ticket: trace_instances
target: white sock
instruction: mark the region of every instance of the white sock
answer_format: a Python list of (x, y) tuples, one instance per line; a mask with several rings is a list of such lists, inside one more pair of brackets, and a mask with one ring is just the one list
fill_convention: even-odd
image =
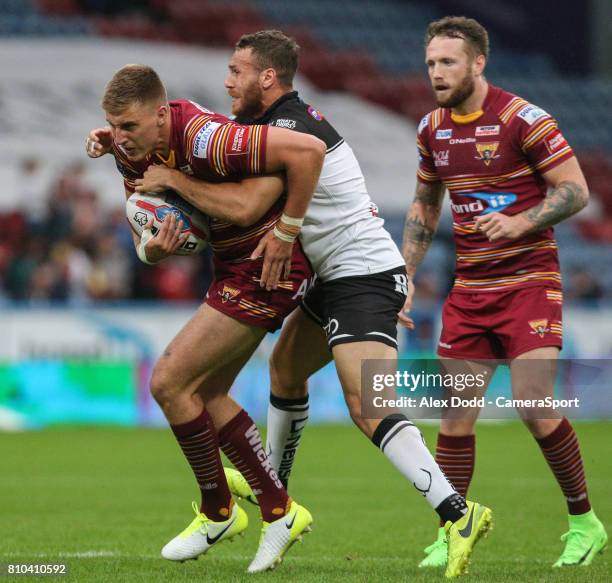
[(270, 401), (268, 409), (266, 440), (266, 451), (272, 466), (276, 471), (286, 488), (302, 432), (307, 422), (309, 409), (308, 396), (297, 399), (283, 399), (270, 394)]
[(433, 508), (437, 509), (443, 502), (456, 493), (426, 446), (422, 435), (417, 427), (403, 415), (390, 415), (382, 421), (372, 436), (372, 440), (390, 460), (394, 465), (426, 499)]

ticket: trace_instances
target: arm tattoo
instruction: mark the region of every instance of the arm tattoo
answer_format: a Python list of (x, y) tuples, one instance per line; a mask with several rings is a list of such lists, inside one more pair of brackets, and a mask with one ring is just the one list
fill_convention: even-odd
[(416, 192), (414, 201), (408, 212), (405, 222), (403, 244), (403, 253), (408, 274), (413, 276), (423, 259), (434, 237), (439, 219), (444, 192), (444, 187), (440, 184), (430, 186), (419, 184)]
[(415, 202), (419, 202), (427, 206), (435, 207), (439, 209), (441, 206), (444, 194), (444, 187), (439, 183), (431, 186), (420, 184), (417, 187), (414, 200)]
[(413, 276), (424, 257), (432, 241), (436, 231), (426, 226), (424, 221), (416, 217), (408, 217), (405, 223), (403, 249), (403, 254), (405, 259), (407, 271), (409, 275)]
[(531, 230), (535, 231), (548, 228), (562, 221), (578, 212), (587, 205), (587, 194), (581, 186), (573, 182), (568, 181), (564, 181), (548, 193), (542, 202), (524, 212), (524, 216), (533, 226)]
[(432, 241), (435, 234), (435, 228), (431, 228), (427, 226), (424, 220), (417, 216), (408, 216), (405, 221), (404, 240), (404, 245), (409, 242), (417, 246), (427, 248)]

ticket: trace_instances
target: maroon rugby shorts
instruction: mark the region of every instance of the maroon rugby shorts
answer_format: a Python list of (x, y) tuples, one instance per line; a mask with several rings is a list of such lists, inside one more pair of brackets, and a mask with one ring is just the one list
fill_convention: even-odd
[(554, 346), (562, 348), (562, 290), (545, 286), (533, 286), (504, 292), (480, 292), (470, 293), (451, 291), (443, 307), (442, 320), (442, 329), (438, 346), (438, 355), (447, 358), (472, 359), (512, 359), (535, 348)]
[(298, 241), (293, 247), (291, 274), (288, 280), (281, 280), (276, 290), (268, 291), (259, 284), (264, 259), (250, 260), (225, 261), (214, 259), (215, 277), (208, 290), (205, 302), (213, 308), (247, 325), (264, 328), (269, 331), (274, 331), (281, 327), (283, 321), (301, 302), (308, 288), (312, 284), (313, 270)]

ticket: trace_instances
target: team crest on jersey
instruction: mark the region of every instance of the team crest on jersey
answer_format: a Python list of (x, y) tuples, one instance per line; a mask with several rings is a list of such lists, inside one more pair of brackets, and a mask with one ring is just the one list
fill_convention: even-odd
[(548, 326), (548, 319), (541, 319), (537, 320), (532, 320), (528, 322), (532, 330), (529, 334), (535, 335), (537, 334), (540, 338), (544, 338), (545, 333), (550, 332), (550, 328)]
[(490, 142), (486, 143), (476, 143), (476, 148), (479, 155), (474, 158), (480, 159), (484, 162), (486, 166), (490, 165), (492, 160), (499, 158), (501, 156), (496, 154), (497, 150), (499, 146), (499, 142)]
[(324, 118), (323, 114), (311, 106), (309, 106), (307, 111), (314, 119), (318, 121), (322, 121)]
[(222, 303), (235, 302), (235, 298), (240, 294), (240, 289), (232, 288), (224, 284), (223, 290), (219, 294), (222, 299)]
[(490, 125), (486, 126), (478, 126), (475, 131), (475, 136), (480, 137), (498, 135), (500, 134), (500, 125)]

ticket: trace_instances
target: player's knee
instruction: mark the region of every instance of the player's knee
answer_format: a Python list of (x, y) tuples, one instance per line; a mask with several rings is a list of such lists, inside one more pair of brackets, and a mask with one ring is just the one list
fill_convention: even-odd
[(350, 416), (352, 420), (361, 430), (365, 432), (366, 423), (362, 416), (361, 400), (360, 397), (353, 395), (345, 395), (345, 399), (349, 412)]
[(290, 360), (283, 356), (281, 351), (274, 350), (269, 360), (269, 366), (271, 386), (271, 390), (274, 395), (281, 398), (293, 399), (304, 398), (307, 394), (307, 379), (298, 373)]
[(176, 377), (169, 366), (162, 361), (158, 361), (153, 372), (150, 383), (150, 392), (158, 404), (163, 408), (165, 404), (173, 400), (176, 396), (181, 388), (177, 386)]

